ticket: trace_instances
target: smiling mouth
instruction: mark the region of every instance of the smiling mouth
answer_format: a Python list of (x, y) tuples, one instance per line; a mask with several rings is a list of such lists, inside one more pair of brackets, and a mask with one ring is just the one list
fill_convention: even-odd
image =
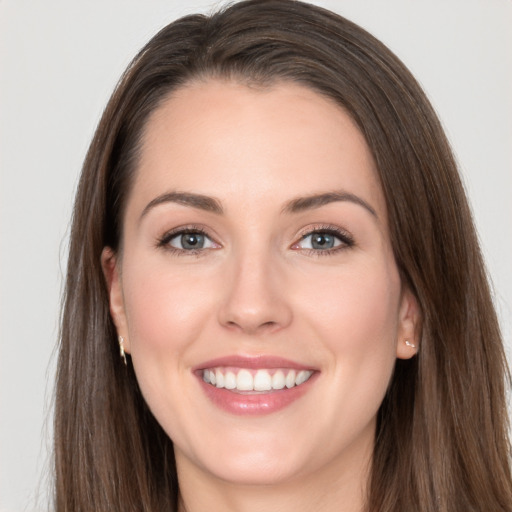
[(298, 387), (308, 381), (314, 372), (311, 370), (297, 370), (286, 368), (258, 369), (254, 369), (227, 367), (215, 367), (201, 370), (201, 375), (204, 382), (216, 388), (229, 390), (236, 393), (269, 392)]

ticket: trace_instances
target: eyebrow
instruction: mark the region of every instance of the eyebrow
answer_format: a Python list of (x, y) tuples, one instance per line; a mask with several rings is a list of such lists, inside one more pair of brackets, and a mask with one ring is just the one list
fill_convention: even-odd
[(193, 193), (172, 191), (158, 196), (149, 202), (144, 209), (140, 217), (141, 220), (150, 210), (159, 205), (167, 203), (175, 203), (195, 208), (217, 214), (223, 214), (223, 209), (220, 203), (217, 199), (207, 196)]
[[(377, 214), (374, 208), (357, 195), (341, 191), (334, 191), (296, 198), (286, 203), (282, 210), (282, 213), (298, 213), (317, 208), (335, 202), (351, 202), (364, 208), (375, 217), (378, 218)], [(219, 200), (212, 197), (194, 193), (173, 191), (158, 196), (149, 202), (144, 209), (140, 217), (141, 220), (150, 210), (159, 205), (167, 203), (174, 203), (195, 208), (220, 215), (225, 213)]]
[(333, 191), (335, 192), (320, 193), (309, 196), (296, 198), (288, 202), (283, 209), (283, 213), (297, 213), (312, 209), (315, 209), (334, 202), (349, 202), (354, 203), (364, 208), (375, 217), (378, 218), (378, 216), (375, 209), (363, 199), (356, 195), (342, 191)]

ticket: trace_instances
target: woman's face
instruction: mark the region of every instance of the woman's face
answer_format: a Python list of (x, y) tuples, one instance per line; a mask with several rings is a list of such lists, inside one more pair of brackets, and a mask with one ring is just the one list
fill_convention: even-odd
[(175, 92), (149, 119), (144, 136), (140, 161), (124, 217), (122, 257), (105, 250), (102, 261), (110, 285), (111, 311), (119, 333), (124, 337), (143, 395), (156, 419), (174, 442), (179, 475), (193, 473), (240, 483), (269, 483), (298, 481), (307, 476), (347, 475), (365, 471), (373, 446), (376, 414), (390, 380), (396, 357), (411, 358), (415, 349), (404, 344), (414, 336), (417, 307), (414, 298), (402, 287), (390, 244), (385, 203), (370, 151), (351, 118), (333, 102), (302, 86), (284, 82), (263, 90), (229, 82), (211, 81), (191, 84)]

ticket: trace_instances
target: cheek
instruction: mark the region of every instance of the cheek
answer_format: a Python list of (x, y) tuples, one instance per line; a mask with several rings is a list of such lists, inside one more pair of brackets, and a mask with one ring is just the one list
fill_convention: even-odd
[(380, 356), (388, 360), (395, 357), (395, 349), (398, 321), (398, 315), (401, 287), (398, 272), (394, 265), (389, 265), (385, 262), (377, 265), (368, 264), (336, 271), (323, 280), (325, 284), (323, 287), (308, 285), (308, 291), (300, 295), (309, 297), (307, 303), (302, 306), (304, 312), (322, 335), (324, 341), (334, 353), (349, 353), (355, 357), (369, 359), (376, 359)]
[(141, 264), (137, 266), (131, 266), (130, 271), (125, 272), (125, 279), (123, 280), (124, 296), (128, 327), (130, 335), (130, 347), (133, 356), (154, 352), (157, 357), (163, 353), (169, 354), (169, 349), (176, 355), (197, 337), (204, 323), (204, 318), (208, 313), (207, 308), (208, 296), (199, 276), (192, 275), (188, 272), (171, 272), (163, 265), (153, 264), (149, 268)]
[(205, 279), (188, 272), (170, 271), (167, 264), (149, 257), (146, 263), (140, 258), (132, 258), (138, 263), (130, 266), (127, 260), (123, 276), (123, 286), (131, 355), (138, 382), (142, 393), (149, 407), (171, 438), (182, 431), (181, 421), (186, 417), (186, 410), (196, 399), (192, 393), (193, 386), (184, 385), (191, 380), (191, 348), (203, 334), (211, 316), (211, 286), (204, 286)]
[(327, 393), (318, 400), (316, 414), (318, 418), (325, 418), (324, 426), (333, 442), (345, 443), (347, 439), (355, 439), (362, 430), (371, 426), (387, 390), (396, 360), (396, 343), (401, 286), (397, 270), (394, 266), (368, 265), (348, 272), (338, 272), (325, 281), (329, 285), (320, 290), (312, 285), (309, 289), (309, 306), (302, 309), (303, 315), (307, 320), (306, 328), (315, 338), (318, 353), (330, 353), (325, 373), (331, 388), (336, 390), (335, 394)]

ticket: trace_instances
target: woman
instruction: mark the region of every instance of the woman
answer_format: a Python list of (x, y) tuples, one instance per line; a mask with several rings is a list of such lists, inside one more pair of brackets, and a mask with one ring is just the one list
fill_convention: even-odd
[(56, 510), (280, 510), (411, 511), (511, 510), (512, 497), (505, 397), (506, 362), (471, 216), (449, 147), (426, 97), (402, 63), (374, 38), (348, 21), (320, 8), (287, 0), (244, 1), (212, 16), (188, 16), (162, 29), (135, 58), (109, 102), (88, 153), (76, 199), (62, 329), (56, 407)]

